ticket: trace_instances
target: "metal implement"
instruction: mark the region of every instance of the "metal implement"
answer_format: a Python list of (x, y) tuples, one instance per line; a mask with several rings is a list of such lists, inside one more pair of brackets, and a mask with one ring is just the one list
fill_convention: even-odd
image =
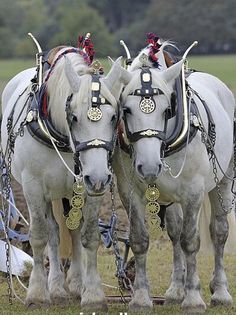
[[(172, 149), (176, 146), (182, 141), (186, 134), (188, 129), (188, 109), (186, 92), (185, 75), (185, 62), (183, 62), (181, 74), (182, 80), (182, 84), (183, 102), (183, 115), (184, 121), (182, 130), (179, 136), (174, 142), (169, 145), (169, 148)], [(188, 54), (191, 49), (199, 43), (196, 41), (193, 42), (193, 43), (185, 52), (182, 59), (185, 61)]]
[(32, 34), (33, 33), (29, 33), (27, 34), (31, 37), (35, 44), (38, 50), (38, 53), (36, 55), (36, 64), (39, 68), (38, 75), (38, 83), (39, 87), (41, 87), (43, 80), (43, 62), (42, 49), (39, 43), (36, 39)]
[(131, 55), (129, 50), (127, 46), (123, 40), (120, 40), (120, 44), (124, 47), (127, 57), (126, 63), (127, 65), (127, 70), (131, 69), (130, 68), (130, 66), (132, 62)]

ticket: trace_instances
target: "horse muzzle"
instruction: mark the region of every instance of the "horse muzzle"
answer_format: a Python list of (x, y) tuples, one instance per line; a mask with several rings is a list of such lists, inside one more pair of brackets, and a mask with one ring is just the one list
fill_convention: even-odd
[(111, 182), (112, 178), (112, 173), (108, 174), (102, 178), (97, 178), (93, 176), (88, 175), (84, 175), (84, 183), (86, 187), (88, 194), (92, 196), (97, 196), (102, 195), (106, 192), (107, 188)]
[(163, 167), (163, 165), (162, 163), (158, 163), (153, 166), (147, 165), (147, 163), (137, 163), (136, 166), (136, 171), (139, 177), (147, 183), (150, 184), (154, 184), (161, 172)]

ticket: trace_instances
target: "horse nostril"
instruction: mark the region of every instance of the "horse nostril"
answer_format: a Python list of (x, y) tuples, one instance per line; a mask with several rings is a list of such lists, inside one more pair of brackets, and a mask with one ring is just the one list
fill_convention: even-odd
[(90, 176), (89, 175), (85, 175), (84, 178), (85, 185), (89, 186), (87, 187), (92, 187), (93, 185), (90, 179)]
[(143, 165), (142, 164), (138, 164), (137, 166), (137, 170), (139, 174), (143, 177), (144, 177), (143, 169)]

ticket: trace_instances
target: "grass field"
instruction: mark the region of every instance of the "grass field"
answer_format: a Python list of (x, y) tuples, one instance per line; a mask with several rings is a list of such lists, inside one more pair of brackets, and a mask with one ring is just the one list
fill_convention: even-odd
[[(164, 234), (160, 240), (156, 241), (151, 244), (148, 258), (148, 273), (152, 295), (163, 295), (168, 286), (172, 267), (172, 256), (170, 243)], [(228, 85), (236, 95), (236, 56), (211, 56), (207, 57), (193, 57), (189, 59), (189, 67), (216, 75)], [(13, 305), (9, 305), (8, 301), (6, 279), (1, 274), (0, 279), (0, 315), (10, 314), (19, 315), (25, 314), (30, 315), (48, 314), (49, 315), (79, 315), (82, 311), (77, 303), (73, 300), (67, 307), (52, 307), (48, 310), (36, 311), (29, 311), (25, 309), (25, 306), (16, 300), (13, 301)], [(115, 273), (115, 262), (111, 250), (104, 249), (101, 245), (99, 249), (98, 263), (101, 276), (103, 282), (110, 285), (117, 286), (117, 280), (114, 275)], [(9, 79), (23, 69), (34, 66), (34, 60), (0, 60), (0, 94)], [(210, 301), (210, 294), (208, 287), (211, 276), (213, 265), (213, 259), (211, 255), (207, 256), (200, 253), (198, 256), (198, 265), (202, 288), (202, 294), (206, 303), (209, 305)], [(225, 255), (225, 265), (229, 283), (230, 290), (235, 302), (236, 300), (236, 256)], [(179, 307), (155, 306), (153, 310), (150, 314), (168, 315), (183, 314)], [(214, 308), (208, 307), (206, 314), (214, 314), (231, 315), (236, 314), (236, 308), (225, 309), (220, 307)], [(121, 304), (117, 305), (109, 305), (109, 314), (114, 315), (118, 315), (122, 312), (128, 312), (127, 305)], [(117, 290), (104, 287), (106, 294), (120, 294)], [(21, 297), (25, 298), (25, 293), (16, 283), (16, 288)], [(84, 315), (92, 315), (92, 312), (84, 312)], [(105, 60), (104, 65), (105, 69), (109, 68)]]
[[(189, 58), (189, 67), (200, 71), (207, 72), (216, 76), (226, 83), (231, 90), (236, 94), (236, 55), (226, 55), (224, 56), (197, 56)], [(0, 93), (4, 87), (9, 80), (11, 78), (22, 70), (31, 67), (35, 66), (35, 62), (32, 58), (32, 60), (16, 59), (18, 60), (0, 60)], [(106, 72), (109, 67), (107, 60), (101, 60)]]
[[(160, 240), (153, 242), (150, 247), (150, 251), (148, 257), (148, 275), (150, 282), (151, 291), (152, 295), (163, 295), (168, 286), (172, 267), (171, 262), (172, 260), (170, 243), (165, 234), (163, 234)], [(71, 315), (79, 315), (82, 311), (78, 302), (73, 301), (65, 307), (56, 307), (54, 306), (47, 310), (39, 311), (41, 310), (26, 311), (25, 306), (16, 300), (13, 301), (13, 305), (9, 305), (8, 301), (7, 292), (6, 280), (0, 277), (0, 314), (19, 315), (27, 314), (28, 315), (39, 315), (43, 314), (52, 315), (62, 315), (66, 314)], [(215, 307), (213, 308), (209, 306), (210, 300), (210, 293), (208, 287), (212, 272), (213, 264), (213, 260), (212, 256), (206, 256), (199, 252), (198, 259), (198, 266), (202, 289), (202, 295), (208, 306), (206, 313), (208, 315), (222, 314), (223, 315), (231, 315), (236, 314), (236, 308), (234, 307), (227, 309), (220, 307)], [(106, 250), (102, 245), (99, 249), (98, 262), (99, 268), (103, 283), (115, 286), (117, 286), (117, 281), (114, 275), (115, 273), (115, 268), (114, 257), (111, 250)], [(232, 297), (236, 300), (236, 287), (235, 283), (236, 275), (236, 256), (226, 255), (225, 258), (225, 265)], [(159, 306), (155, 305), (153, 311), (147, 314), (154, 315), (155, 314), (164, 315), (176, 315), (183, 314), (179, 306)], [(128, 306), (121, 303), (119, 304), (109, 304), (109, 315), (119, 315), (119, 312), (128, 312), (128, 315), (131, 314), (128, 310)], [(108, 288), (104, 287), (106, 294), (119, 294), (118, 290)], [(16, 285), (17, 292), (21, 295), (22, 299), (26, 293), (19, 289), (19, 285)], [(92, 312), (84, 312), (84, 315), (92, 315)]]

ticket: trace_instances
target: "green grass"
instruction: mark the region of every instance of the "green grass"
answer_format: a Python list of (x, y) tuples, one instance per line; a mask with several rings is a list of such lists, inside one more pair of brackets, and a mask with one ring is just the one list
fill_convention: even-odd
[[(151, 243), (150, 250), (148, 256), (148, 262), (147, 266), (148, 272), (148, 277), (150, 281), (150, 286), (152, 295), (157, 295), (162, 296), (168, 287), (172, 266), (172, 252), (170, 243), (164, 234), (159, 240)], [(13, 305), (9, 305), (7, 295), (6, 279), (0, 278), (0, 314), (8, 314), (21, 315), (25, 314), (30, 315), (40, 315), (44, 314), (53, 315), (78, 315), (82, 311), (78, 302), (72, 301), (69, 305), (62, 307), (53, 306), (46, 310), (27, 311), (24, 305), (15, 300), (13, 301)], [(232, 315), (236, 313), (236, 308), (234, 307), (227, 309), (223, 307), (217, 307), (213, 308), (209, 306), (210, 300), (210, 293), (208, 287), (212, 272), (213, 264), (213, 258), (200, 253), (198, 256), (198, 266), (202, 289), (202, 295), (208, 306), (208, 308), (205, 314), (208, 315), (218, 314), (225, 315), (227, 314)], [(98, 259), (99, 271), (101, 275), (102, 282), (111, 285), (117, 286), (117, 280), (115, 276), (115, 266), (114, 257), (111, 250), (105, 249), (102, 245), (99, 249)], [(226, 255), (225, 258), (225, 267), (228, 278), (230, 290), (234, 300), (236, 300), (236, 287), (235, 283), (236, 271), (236, 256)], [(159, 306), (155, 305), (153, 311), (147, 314), (154, 315), (155, 314), (164, 315), (168, 315), (183, 314), (183, 313), (179, 306)], [(109, 304), (109, 315), (119, 315), (119, 312), (126, 312), (130, 315), (127, 305), (121, 304)], [(118, 290), (108, 288), (104, 287), (105, 293), (108, 295), (114, 294), (115, 295), (119, 294)], [(17, 291), (24, 299), (25, 293), (20, 290), (18, 285), (15, 286)], [(92, 315), (92, 312), (84, 312), (84, 315)]]
[(219, 56), (201, 56), (191, 57), (187, 60), (189, 60), (189, 67), (201, 71), (209, 73), (216, 76), (220, 79), (236, 94), (236, 55), (223, 55)]
[[(228, 85), (228, 86), (236, 95), (236, 55), (222, 55), (220, 56), (199, 56), (189, 57), (189, 67), (197, 70), (206, 72), (215, 75)], [(7, 82), (15, 75), (21, 71), (27, 68), (35, 66), (35, 62), (33, 59), (29, 60), (21, 59), (10, 59), (6, 60), (0, 60), (0, 94)], [(104, 68), (106, 73), (109, 68), (109, 64), (106, 58), (101, 60), (101, 61)]]

